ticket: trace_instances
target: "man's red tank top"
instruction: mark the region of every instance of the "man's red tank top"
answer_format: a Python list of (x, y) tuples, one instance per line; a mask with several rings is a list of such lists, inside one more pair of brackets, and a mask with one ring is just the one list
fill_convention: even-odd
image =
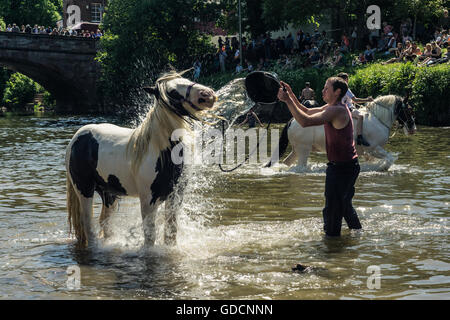
[(334, 128), (331, 122), (324, 123), (326, 145), (327, 157), (330, 162), (345, 162), (350, 161), (358, 157), (355, 147), (353, 136), (353, 123), (350, 111), (346, 106), (345, 108), (348, 114), (349, 118), (348, 124), (342, 129), (338, 129)]

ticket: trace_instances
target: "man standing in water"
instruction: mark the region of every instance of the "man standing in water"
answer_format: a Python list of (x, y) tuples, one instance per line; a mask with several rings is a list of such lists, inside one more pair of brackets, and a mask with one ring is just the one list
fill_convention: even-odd
[(355, 190), (354, 185), (359, 174), (360, 168), (353, 138), (353, 125), (349, 109), (342, 104), (342, 100), (348, 89), (346, 82), (336, 77), (330, 77), (326, 82), (322, 91), (323, 99), (327, 104), (321, 107), (308, 109), (299, 102), (289, 85), (282, 81), (278, 94), (279, 100), (285, 102), (296, 121), (303, 127), (324, 125), (327, 156), (329, 161), (326, 172), (325, 191), (326, 202), (323, 210), (324, 230), (327, 236), (340, 236), (343, 217), (350, 229), (362, 229), (361, 225), (356, 212), (352, 205), (352, 200)]

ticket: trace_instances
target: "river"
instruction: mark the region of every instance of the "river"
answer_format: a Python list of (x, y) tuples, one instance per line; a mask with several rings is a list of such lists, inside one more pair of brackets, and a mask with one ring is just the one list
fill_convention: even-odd
[[(79, 127), (86, 123), (119, 122), (113, 119), (81, 117), (43, 117), (0, 118), (0, 299), (294, 299), (450, 299), (449, 211), (450, 167), (450, 128), (419, 127), (416, 135), (407, 137), (399, 132), (389, 142), (385, 149), (398, 154), (398, 158), (387, 172), (376, 172), (364, 167), (357, 182), (354, 204), (363, 225), (362, 233), (350, 233), (345, 225), (340, 239), (324, 239), (322, 218), (325, 166), (323, 155), (313, 155), (311, 168), (303, 172), (261, 170), (257, 165), (246, 165), (231, 173), (223, 173), (215, 166), (198, 167), (189, 184), (182, 210), (178, 218), (179, 230), (176, 246), (164, 246), (159, 238), (153, 248), (144, 248), (138, 204), (135, 199), (124, 199), (111, 221), (114, 233), (113, 237), (86, 250), (76, 249), (73, 238), (69, 237), (66, 209), (64, 154), (66, 145)], [(80, 285), (76, 288), (69, 286), (67, 270), (70, 266), (80, 267)], [(290, 269), (298, 263), (314, 267), (310, 273), (294, 273)], [(101, 200), (96, 196), (94, 214), (98, 218)], [(120, 124), (133, 127), (132, 122)]]

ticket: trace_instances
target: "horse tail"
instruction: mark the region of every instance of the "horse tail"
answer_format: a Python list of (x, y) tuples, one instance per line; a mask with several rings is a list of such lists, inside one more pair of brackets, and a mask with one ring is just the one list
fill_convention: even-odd
[(66, 184), (67, 206), (68, 215), (69, 231), (69, 236), (71, 235), (73, 230), (75, 233), (75, 235), (79, 243), (85, 243), (87, 239), (84, 234), (84, 229), (81, 220), (81, 209), (80, 200), (76, 192), (68, 172), (66, 175)]
[[(273, 153), (271, 159), (264, 167), (270, 167), (273, 165), (282, 157), (286, 150), (289, 143), (288, 134), (288, 130), (293, 120), (293, 118), (291, 118), (284, 127), (281, 134), (279, 141), (278, 146)], [(278, 152), (278, 157), (274, 158), (277, 154)]]

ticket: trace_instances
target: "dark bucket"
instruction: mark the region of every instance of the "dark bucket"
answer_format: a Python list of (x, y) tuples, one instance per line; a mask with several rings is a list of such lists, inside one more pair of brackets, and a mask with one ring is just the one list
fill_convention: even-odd
[(277, 95), (280, 87), (280, 83), (278, 79), (274, 75), (267, 72), (261, 71), (255, 71), (249, 74), (248, 74), (245, 80), (245, 84), (247, 93), (251, 100), (252, 100), (256, 103), (272, 104), (277, 102)]

